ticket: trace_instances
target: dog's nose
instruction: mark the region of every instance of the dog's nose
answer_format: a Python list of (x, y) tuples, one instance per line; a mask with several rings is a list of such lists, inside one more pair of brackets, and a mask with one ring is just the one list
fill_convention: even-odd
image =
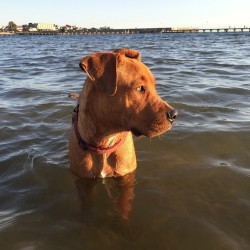
[(178, 112), (177, 111), (173, 109), (174, 110), (169, 110), (171, 111), (167, 112), (167, 117), (169, 121), (173, 122), (176, 118), (178, 114)]

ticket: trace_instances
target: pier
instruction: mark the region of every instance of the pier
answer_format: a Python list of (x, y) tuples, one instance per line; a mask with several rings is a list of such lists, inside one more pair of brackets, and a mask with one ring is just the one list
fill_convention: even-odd
[(196, 33), (201, 32), (199, 33), (211, 32), (209, 33), (216, 32), (216, 33), (223, 32), (234, 32), (232, 33), (239, 32), (250, 32), (250, 28), (248, 27), (238, 28), (232, 27), (234, 28), (228, 27), (230, 28), (177, 28), (169, 30), (163, 31), (163, 33)]
[(250, 28), (249, 28), (243, 27), (245, 28), (223, 28), (215, 29), (217, 28), (211, 29), (212, 28), (204, 29), (199, 29), (199, 32), (250, 32)]

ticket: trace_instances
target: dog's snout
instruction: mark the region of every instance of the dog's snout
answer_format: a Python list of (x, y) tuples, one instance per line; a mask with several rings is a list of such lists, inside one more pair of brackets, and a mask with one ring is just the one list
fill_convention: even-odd
[(169, 121), (173, 122), (176, 118), (178, 114), (178, 112), (177, 111), (173, 109), (174, 110), (169, 110), (171, 111), (167, 112), (167, 117)]

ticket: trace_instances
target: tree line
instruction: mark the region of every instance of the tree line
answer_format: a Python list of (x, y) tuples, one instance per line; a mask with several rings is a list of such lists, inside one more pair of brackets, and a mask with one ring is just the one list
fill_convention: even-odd
[(13, 21), (9, 21), (8, 24), (4, 29), (6, 31), (10, 31), (8, 32), (15, 31), (16, 31), (17, 26)]

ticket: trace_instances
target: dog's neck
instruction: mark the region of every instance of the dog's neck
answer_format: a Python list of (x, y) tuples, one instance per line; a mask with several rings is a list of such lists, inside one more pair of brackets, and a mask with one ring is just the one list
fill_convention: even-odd
[[(74, 124), (75, 130), (78, 135), (77, 135), (79, 143), (82, 144), (82, 142), (87, 146), (86, 150), (91, 149), (89, 150), (94, 151), (100, 153), (108, 153), (113, 152), (121, 145), (122, 145), (126, 138), (127, 134), (127, 132), (116, 132), (103, 129), (103, 127), (99, 128), (98, 125), (97, 127), (90, 117), (82, 115), (79, 115), (79, 118), (77, 124)], [(84, 113), (80, 111), (81, 109), (79, 108), (79, 113), (83, 114)]]
[(77, 109), (77, 125), (75, 126), (78, 131), (77, 132), (82, 140), (88, 144), (98, 149), (102, 148), (103, 149), (108, 149), (113, 147), (121, 141), (124, 142), (126, 136), (128, 132), (124, 131), (111, 130), (111, 126), (105, 126), (105, 122), (101, 123), (95, 120), (91, 115), (93, 113), (88, 106), (89, 104), (88, 100), (83, 97), (79, 99), (81, 100)]

